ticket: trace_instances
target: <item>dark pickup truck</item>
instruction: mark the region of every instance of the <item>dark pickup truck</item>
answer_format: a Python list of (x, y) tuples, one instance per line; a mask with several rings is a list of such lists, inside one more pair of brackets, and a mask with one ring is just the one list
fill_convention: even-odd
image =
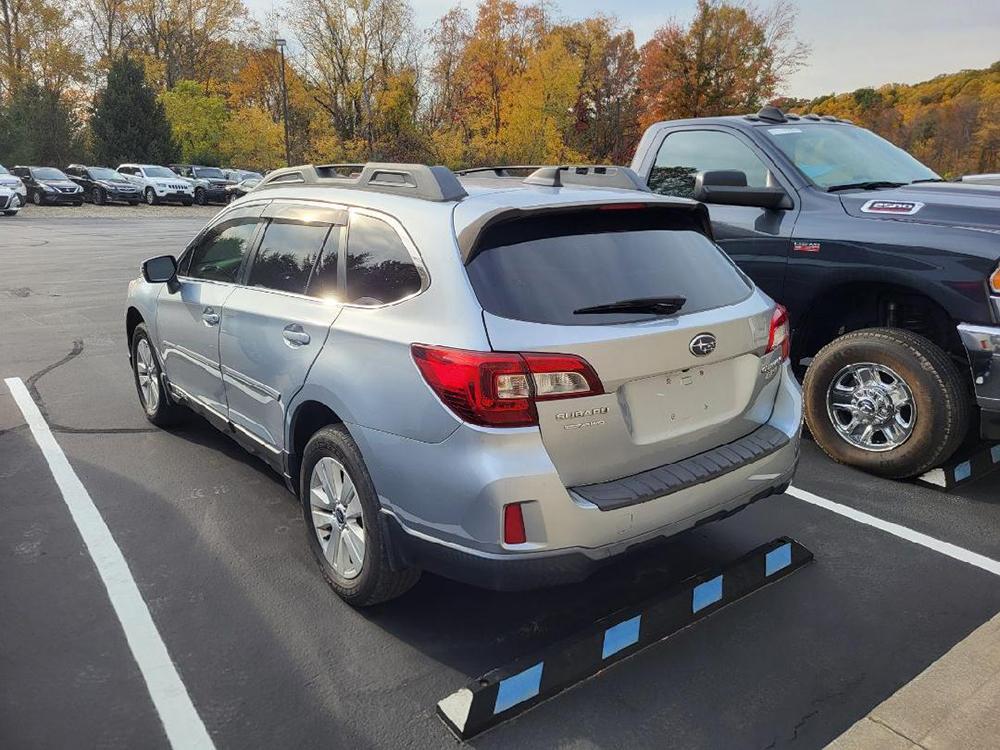
[(753, 115), (661, 122), (650, 127), (641, 140), (631, 168), (657, 193), (692, 198), (708, 204), (716, 240), (758, 285), (789, 309), (793, 330), (793, 359), (804, 372), (805, 418), (816, 441), (832, 458), (887, 477), (913, 477), (945, 462), (976, 428), (984, 439), (1000, 440), (1000, 186), (946, 182), (910, 155), (867, 130), (833, 117), (787, 114), (769, 106)]

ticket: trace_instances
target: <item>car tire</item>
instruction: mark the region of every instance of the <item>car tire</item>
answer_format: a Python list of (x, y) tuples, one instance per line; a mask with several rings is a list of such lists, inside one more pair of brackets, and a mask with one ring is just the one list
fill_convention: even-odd
[(40, 191), (32, 191), (31, 196), (30, 195), (32, 201), (36, 206), (40, 206), (44, 204), (44, 197)]
[[(149, 336), (147, 328), (144, 323), (139, 323), (133, 331), (131, 343), (131, 357), (134, 382), (141, 406), (148, 420), (155, 425), (161, 427), (172, 426), (183, 420), (186, 415), (183, 407), (173, 401), (163, 386), (163, 381), (160, 376), (162, 369), (154, 346)], [(149, 381), (144, 381), (143, 377), (148, 377)]]
[[(388, 546), (380, 516), (380, 504), (370, 476), (357, 446), (343, 425), (331, 425), (320, 430), (310, 439), (304, 451), (299, 480), (299, 488), (309, 545), (327, 582), (344, 601), (355, 607), (366, 607), (401, 596), (419, 581), (420, 569), (394, 570), (389, 561)], [(355, 556), (362, 557), (359, 570)], [(359, 541), (362, 549), (357, 556)]]
[(149, 205), (153, 206), (158, 205), (160, 201), (153, 188), (147, 187), (144, 192), (145, 202)]
[(92, 200), (95, 205), (104, 205), (106, 202), (106, 196), (103, 190), (98, 187), (94, 187), (92, 193)]
[(207, 200), (206, 195), (204, 189), (199, 188), (195, 190), (194, 198), (194, 202), (200, 206), (203, 206), (207, 204)]
[(807, 370), (803, 385), (805, 420), (819, 447), (837, 462), (851, 465), (876, 475), (896, 479), (911, 478), (936, 467), (951, 457), (967, 436), (971, 415), (971, 402), (968, 384), (946, 352), (923, 336), (902, 329), (874, 328), (849, 333), (834, 340), (816, 355)]

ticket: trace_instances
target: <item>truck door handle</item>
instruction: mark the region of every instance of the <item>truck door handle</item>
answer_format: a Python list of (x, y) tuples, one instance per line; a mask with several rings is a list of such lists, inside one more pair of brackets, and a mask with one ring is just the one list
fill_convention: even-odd
[(216, 313), (212, 307), (206, 307), (203, 311), (202, 316), (204, 323), (209, 326), (217, 325), (220, 321), (220, 316)]
[(282, 334), (284, 338), (293, 348), (309, 344), (311, 340), (310, 335), (303, 329), (301, 325), (295, 324), (290, 324), (284, 328)]

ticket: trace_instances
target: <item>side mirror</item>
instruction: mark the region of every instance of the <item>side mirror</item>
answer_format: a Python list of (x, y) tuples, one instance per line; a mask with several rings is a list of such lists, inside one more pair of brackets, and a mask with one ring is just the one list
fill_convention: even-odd
[(176, 281), (177, 269), (176, 259), (170, 255), (162, 255), (147, 260), (142, 263), (142, 274), (144, 279), (150, 283), (166, 283), (171, 286), (171, 291), (173, 291), (173, 286)]
[(718, 170), (698, 173), (695, 179), (694, 198), (699, 201), (712, 204), (744, 206), (774, 209), (786, 209), (792, 207), (791, 200), (783, 188), (771, 186), (763, 187), (748, 187), (746, 173), (736, 170)]

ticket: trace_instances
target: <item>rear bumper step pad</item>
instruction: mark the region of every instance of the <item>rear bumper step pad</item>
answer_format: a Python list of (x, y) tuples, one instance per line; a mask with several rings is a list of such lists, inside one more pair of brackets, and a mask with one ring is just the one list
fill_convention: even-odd
[(716, 478), (755, 462), (779, 450), (789, 444), (790, 438), (783, 432), (769, 425), (764, 425), (753, 432), (733, 442), (674, 463), (661, 466), (623, 478), (606, 482), (572, 487), (571, 491), (605, 511), (617, 509), (646, 502)]
[(627, 607), (599, 620), (581, 632), (511, 664), (491, 671), (439, 702), (436, 711), (448, 728), (463, 741), (495, 725), (514, 717), (628, 657), (798, 569), (813, 559), (812, 552), (789, 537), (782, 537), (759, 547), (736, 561), (689, 578), (636, 606)]

